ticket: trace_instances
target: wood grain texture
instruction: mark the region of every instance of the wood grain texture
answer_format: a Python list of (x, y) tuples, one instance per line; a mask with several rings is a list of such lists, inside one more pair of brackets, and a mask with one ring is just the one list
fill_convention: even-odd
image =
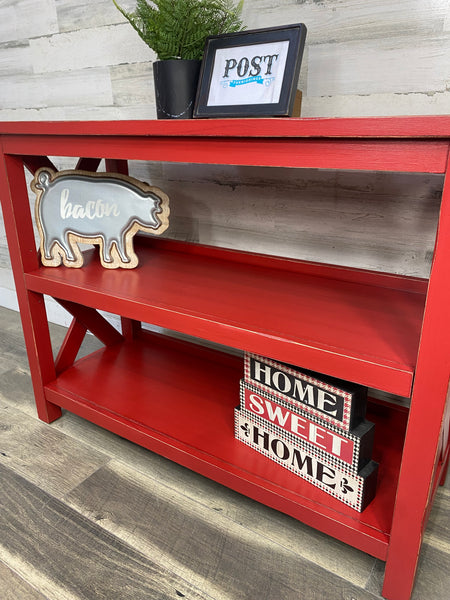
[(208, 599), (207, 595), (196, 591), (191, 584), (150, 560), (133, 548), (108, 533), (98, 525), (90, 521), (19, 476), (0, 466), (2, 485), (0, 491), (0, 529), (2, 533), (0, 544), (0, 557), (21, 576), (40, 589), (47, 598), (77, 598), (110, 600), (119, 594), (122, 599), (168, 600), (186, 596), (193, 600)]
[[(414, 47), (414, 38), (408, 38), (403, 35), (396, 38), (387, 38), (364, 40), (353, 40), (343, 43), (325, 43), (309, 48), (307, 91), (308, 96), (334, 96), (352, 94), (377, 94), (389, 92), (402, 93), (421, 92), (425, 93), (429, 90), (445, 92), (450, 72), (448, 47), (450, 42), (449, 35), (428, 37), (419, 45)], [(408, 67), (406, 71), (404, 62), (398, 59), (399, 55), (408, 56)], [(329, 74), (323, 78), (324, 69)], [(422, 76), (425, 71), (427, 76)]]
[(0, 560), (0, 591), (2, 600), (16, 600), (20, 597), (20, 600), (47, 600), (40, 592), (36, 590), (22, 579), (11, 569)]
[[(437, 176), (367, 173), (336, 173), (328, 171), (305, 171), (211, 166), (202, 168), (183, 165), (166, 165), (162, 176), (142, 164), (132, 165), (132, 171), (144, 179), (150, 178), (165, 189), (171, 199), (171, 226), (166, 235), (178, 239), (323, 262), (357, 266), (427, 277), (435, 236), (442, 178)], [(238, 220), (240, 227), (233, 227), (233, 222)], [(183, 184), (179, 189), (175, 177)]]
[(32, 72), (30, 48), (28, 42), (15, 42), (17, 43), (4, 44), (0, 54), (0, 73), (2, 77), (8, 75), (14, 76), (20, 73), (30, 75)]
[[(419, 559), (414, 588), (412, 593), (411, 600), (424, 600), (430, 598), (447, 598), (449, 586), (448, 566), (449, 562), (449, 556), (448, 552), (439, 549), (425, 541), (423, 542)], [(376, 594), (381, 588), (384, 575), (384, 563), (376, 561), (371, 577), (367, 585), (366, 589)], [(438, 497), (437, 503), (433, 510), (439, 510), (440, 501)], [(447, 520), (449, 516), (447, 512)]]
[(399, 32), (425, 37), (441, 31), (448, 8), (447, 0), (429, 0), (425, 2), (413, 2), (409, 0), (399, 0), (394, 3), (389, 0), (377, 0), (373, 3), (362, 0), (260, 0), (256, 3), (244, 3), (243, 17), (250, 28), (283, 25), (287, 23), (304, 22), (308, 27), (308, 43), (314, 45), (331, 41), (338, 42), (359, 39), (369, 40), (379, 38), (384, 39), (398, 36)]
[(418, 92), (374, 94), (368, 95), (349, 94), (337, 96), (311, 97), (304, 97), (303, 106), (304, 112), (311, 117), (319, 117), (325, 114), (335, 117), (350, 117), (354, 115), (365, 116), (372, 116), (376, 110), (375, 106), (383, 106), (383, 114), (387, 116), (395, 116), (412, 112), (425, 115), (447, 115), (449, 111), (450, 99), (450, 91), (433, 91), (425, 93)]
[[(56, 7), (59, 29), (60, 32), (65, 32), (76, 31), (109, 25), (120, 22), (124, 22), (124, 18), (116, 8), (111, 0), (97, 0), (94, 11), (92, 8), (92, 3), (88, 0), (57, 0)], [(132, 10), (135, 6), (134, 0), (124, 0), (120, 5), (126, 10)]]
[(30, 40), (30, 47), (32, 52), (34, 73), (42, 73), (99, 67), (123, 63), (143, 62), (155, 59), (155, 53), (136, 35), (129, 37), (129, 26), (125, 23), (92, 29), (87, 29), (66, 33), (56, 34), (50, 38), (46, 37), (34, 38)]
[[(25, 365), (26, 365), (26, 353), (22, 331), (17, 328), (17, 322), (5, 323), (3, 319), (1, 319), (0, 324), (2, 335), (2, 354), (0, 364), (0, 375), (2, 376), (9, 371), (17, 368), (18, 361)], [(4, 311), (8, 314), (9, 314), (9, 311)]]
[[(88, 448), (82, 448), (58, 432), (51, 429), (34, 419), (17, 412), (0, 398), (0, 407), (1, 421), (0, 426), (1, 464), (13, 471), (26, 477), (46, 491), (58, 498), (78, 484), (108, 460), (101, 452), (95, 452)], [(6, 377), (6, 383), (18, 383), (18, 378)], [(78, 458), (76, 462), (72, 462), (75, 454)]]
[(36, 6), (34, 0), (7, 0), (2, 2), (0, 9), (0, 43), (18, 39), (18, 40), (36, 36), (45, 36), (58, 32), (58, 25), (55, 4), (55, 0), (40, 0), (39, 6), (39, 10), (35, 10)]
[[(323, 583), (321, 576), (321, 569), (309, 562), (301, 560), (290, 548), (275, 544), (262, 535), (256, 535), (244, 525), (240, 525), (222, 517), (217, 511), (203, 510), (200, 514), (196, 505), (185, 498), (166, 497), (167, 491), (116, 464), (112, 469), (101, 470), (67, 497), (67, 501), (84, 514), (127, 542), (140, 548), (145, 555), (158, 556), (162, 563), (182, 574), (210, 596), (219, 599), (234, 599), (257, 598), (263, 600), (296, 598), (299, 590), (304, 591), (303, 598), (329, 597), (331, 590), (338, 596), (345, 589), (354, 589), (350, 583), (339, 578)], [(370, 594), (362, 592), (361, 598), (370, 598)], [(268, 564), (278, 566), (269, 569)], [(251, 570), (252, 576), (247, 575)]]
[[(160, 554), (162, 561), (168, 564), (172, 562), (195, 578), (197, 585), (215, 597), (219, 591), (225, 595), (225, 589), (231, 598), (240, 597), (239, 589), (245, 576), (239, 565), (240, 558), (263, 553), (272, 556), (271, 560), (262, 558), (260, 565), (252, 565), (256, 577), (248, 584), (247, 596), (253, 586), (255, 597), (267, 598), (263, 590), (269, 579), (278, 588), (287, 577), (291, 580), (289, 586), (303, 588), (305, 584), (288, 564), (299, 560), (305, 570), (328, 569), (333, 562), (333, 573), (350, 584), (364, 586), (369, 578), (374, 559), (330, 540), (331, 545), (322, 556), (324, 537), (294, 521), (242, 498), (232, 493), (226, 493), (226, 502), (222, 502), (226, 490), (203, 479), (198, 479), (198, 491), (191, 496), (195, 483), (195, 477), (182, 477), (189, 485), (185, 488), (176, 480), (168, 487), (164, 477), (160, 480), (141, 475), (113, 460), (105, 469), (101, 469), (66, 497), (69, 504), (90, 518), (100, 520), (105, 528), (151, 555)], [(240, 516), (227, 511), (229, 504), (234, 504), (239, 512), (243, 510)], [(284, 564), (290, 575), (280, 566), (267, 572), (267, 563), (280, 565)], [(236, 584), (228, 582), (228, 571), (236, 574)], [(340, 552), (340, 561), (332, 561), (333, 552)], [(207, 498), (202, 490), (208, 487), (212, 497)], [(124, 504), (124, 497), (133, 498)], [(281, 535), (284, 520), (285, 535)], [(141, 505), (139, 518), (136, 508)], [(203, 508), (199, 513), (199, 500)], [(307, 548), (306, 539), (312, 544)], [(204, 495), (202, 501), (198, 494)]]
[[(148, 62), (139, 63), (114, 65), (110, 68), (113, 97), (114, 104), (119, 107), (123, 107), (127, 110), (131, 105), (138, 106), (145, 106), (154, 98), (154, 84), (152, 63)], [(151, 118), (153, 113), (149, 112), (146, 118)]]
[(434, 506), (430, 516), (424, 536), (424, 543), (446, 554), (450, 554), (450, 482), (448, 476), (445, 485), (439, 491), (437, 502)]
[(45, 76), (38, 74), (28, 75), (19, 73), (2, 78), (2, 93), (0, 97), (0, 109), (12, 109), (29, 108), (32, 101), (34, 108), (55, 107), (69, 103), (73, 106), (89, 106), (93, 103), (108, 104), (112, 102), (111, 86), (108, 69), (100, 67), (92, 69), (80, 70), (75, 69), (60, 73), (52, 73)]

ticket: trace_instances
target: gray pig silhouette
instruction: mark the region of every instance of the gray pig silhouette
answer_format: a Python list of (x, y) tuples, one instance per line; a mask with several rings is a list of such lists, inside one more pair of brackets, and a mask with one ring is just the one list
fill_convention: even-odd
[(94, 173), (82, 171), (62, 171), (57, 173), (45, 167), (37, 171), (31, 185), (36, 195), (36, 220), (40, 236), (41, 261), (46, 266), (58, 266), (62, 263), (67, 266), (78, 267), (83, 266), (83, 256), (77, 243), (100, 244), (100, 261), (105, 268), (134, 268), (139, 263), (133, 248), (132, 239), (137, 231), (141, 231), (159, 234), (167, 229), (169, 212), (168, 197), (159, 189), (125, 175), (108, 173)]

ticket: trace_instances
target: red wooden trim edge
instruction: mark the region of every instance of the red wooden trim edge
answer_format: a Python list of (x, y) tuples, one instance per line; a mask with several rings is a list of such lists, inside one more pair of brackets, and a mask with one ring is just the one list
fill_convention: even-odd
[(69, 135), (85, 137), (90, 135), (101, 136), (122, 136), (126, 135), (149, 136), (159, 135), (193, 137), (199, 136), (228, 137), (294, 137), (399, 138), (450, 138), (450, 115), (432, 116), (367, 117), (350, 118), (286, 118), (183, 120), (134, 120), (112, 121), (48, 121), (6, 122), (0, 123), (0, 134), (27, 135)]
[(148, 137), (142, 135), (104, 136), (87, 135), (83, 137), (72, 135), (52, 135), (45, 133), (25, 136), (2, 135), (5, 153), (19, 155), (82, 156), (91, 157), (102, 156), (109, 159), (241, 165), (270, 166), (293, 168), (309, 168), (444, 173), (448, 150), (448, 141), (435, 139), (412, 140), (408, 139), (342, 139), (306, 138), (291, 136), (217, 136), (213, 137), (199, 136), (190, 138), (188, 144), (183, 136), (167, 136), (163, 135)]

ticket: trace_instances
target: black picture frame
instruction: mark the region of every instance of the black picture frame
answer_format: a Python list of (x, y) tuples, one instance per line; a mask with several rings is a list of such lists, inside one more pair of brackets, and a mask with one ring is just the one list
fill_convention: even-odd
[(194, 118), (285, 116), (292, 116), (306, 37), (307, 29), (303, 22), (284, 26), (252, 30), (208, 37), (206, 41), (194, 110)]

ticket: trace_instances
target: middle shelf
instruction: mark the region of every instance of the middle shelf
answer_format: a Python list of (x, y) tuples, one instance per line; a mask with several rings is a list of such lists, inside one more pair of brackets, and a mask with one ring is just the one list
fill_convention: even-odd
[(85, 252), (85, 265), (79, 269), (42, 267), (24, 276), (29, 290), (68, 300), (239, 349), (246, 350), (336, 377), (402, 396), (410, 395), (418, 348), (426, 294), (426, 282), (422, 280), (266, 256), (143, 237), (134, 244), (141, 264), (134, 270), (108, 270), (101, 267), (95, 249)]

